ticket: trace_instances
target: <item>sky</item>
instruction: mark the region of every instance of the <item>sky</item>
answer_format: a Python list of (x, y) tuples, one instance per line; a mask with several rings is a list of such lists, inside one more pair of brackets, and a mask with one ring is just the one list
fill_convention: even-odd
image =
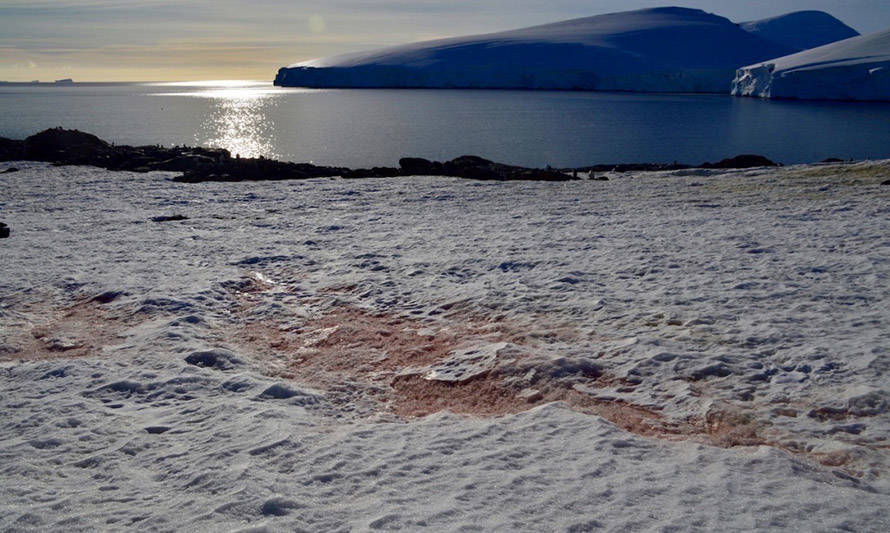
[(272, 80), (278, 68), (295, 62), (340, 53), (431, 39), (504, 30), (584, 16), (649, 7), (672, 5), (704, 9), (738, 22), (768, 17), (799, 10), (815, 9), (829, 12), (863, 34), (890, 27), (890, 0), (677, 0), (665, 2), (639, 0), (393, 0), (188, 0), (0, 0), (0, 80), (21, 81), (73, 78), (77, 81), (182, 81), (220, 79)]

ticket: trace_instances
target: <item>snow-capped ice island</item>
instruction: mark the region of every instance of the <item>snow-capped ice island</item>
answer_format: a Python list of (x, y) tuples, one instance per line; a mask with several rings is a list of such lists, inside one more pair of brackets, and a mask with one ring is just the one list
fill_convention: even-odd
[(855, 37), (798, 53), (745, 67), (739, 70), (733, 84), (732, 94), (739, 96), (756, 96), (768, 98), (787, 98), (800, 99), (885, 101), (890, 100), (890, 29), (881, 32)]
[(274, 83), (281, 86), (372, 88), (380, 87), (569, 89), (619, 91), (728, 93), (736, 70), (743, 66), (787, 55), (804, 49), (857, 35), (855, 31), (830, 15), (819, 12), (801, 12), (759, 21), (736, 24), (725, 18), (696, 9), (665, 7), (588, 17), (493, 34), (453, 38), (417, 43), (302, 62), (281, 69)]

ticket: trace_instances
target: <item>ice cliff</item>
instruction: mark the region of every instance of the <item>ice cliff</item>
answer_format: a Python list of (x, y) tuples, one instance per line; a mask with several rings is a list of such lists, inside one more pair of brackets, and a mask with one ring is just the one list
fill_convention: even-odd
[(738, 70), (732, 88), (732, 95), (771, 98), (881, 101), (890, 101), (890, 29), (876, 33), (856, 37), (764, 62), (756, 63)]
[(274, 83), (281, 86), (338, 87), (502, 88), (543, 89), (571, 89), (670, 92), (727, 92), (737, 67), (794, 52), (795, 48), (764, 39), (725, 18), (694, 9), (671, 7), (633, 11), (582, 18), (505, 32), (417, 43), (297, 63), (281, 69)]

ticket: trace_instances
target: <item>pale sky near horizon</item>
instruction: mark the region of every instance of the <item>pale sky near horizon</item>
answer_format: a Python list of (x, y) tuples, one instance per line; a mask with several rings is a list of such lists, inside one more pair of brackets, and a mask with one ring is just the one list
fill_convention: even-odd
[(703, 9), (739, 22), (808, 9), (827, 11), (863, 34), (890, 28), (890, 0), (691, 0), (687, 1), (603, 0), (327, 0), (193, 0), (188, 2), (168, 0), (0, 0), (0, 81), (50, 80), (69, 77), (79, 81), (159, 81), (224, 79), (271, 80), (279, 67), (298, 61), (345, 52), (430, 39), (503, 30), (585, 16), (656, 6), (675, 5)]

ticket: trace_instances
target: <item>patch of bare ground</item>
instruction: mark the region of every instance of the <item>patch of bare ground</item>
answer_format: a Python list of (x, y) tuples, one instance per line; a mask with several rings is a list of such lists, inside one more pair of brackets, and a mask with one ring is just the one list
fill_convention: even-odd
[(0, 353), (0, 361), (33, 361), (94, 356), (102, 354), (103, 348), (118, 343), (123, 336), (123, 332), (132, 325), (132, 318), (113, 315), (102, 302), (90, 298), (71, 305), (53, 305), (47, 304), (35, 305), (32, 314), (36, 317), (33, 322), (26, 325), (8, 337), (9, 343), (14, 349), (6, 353)]

